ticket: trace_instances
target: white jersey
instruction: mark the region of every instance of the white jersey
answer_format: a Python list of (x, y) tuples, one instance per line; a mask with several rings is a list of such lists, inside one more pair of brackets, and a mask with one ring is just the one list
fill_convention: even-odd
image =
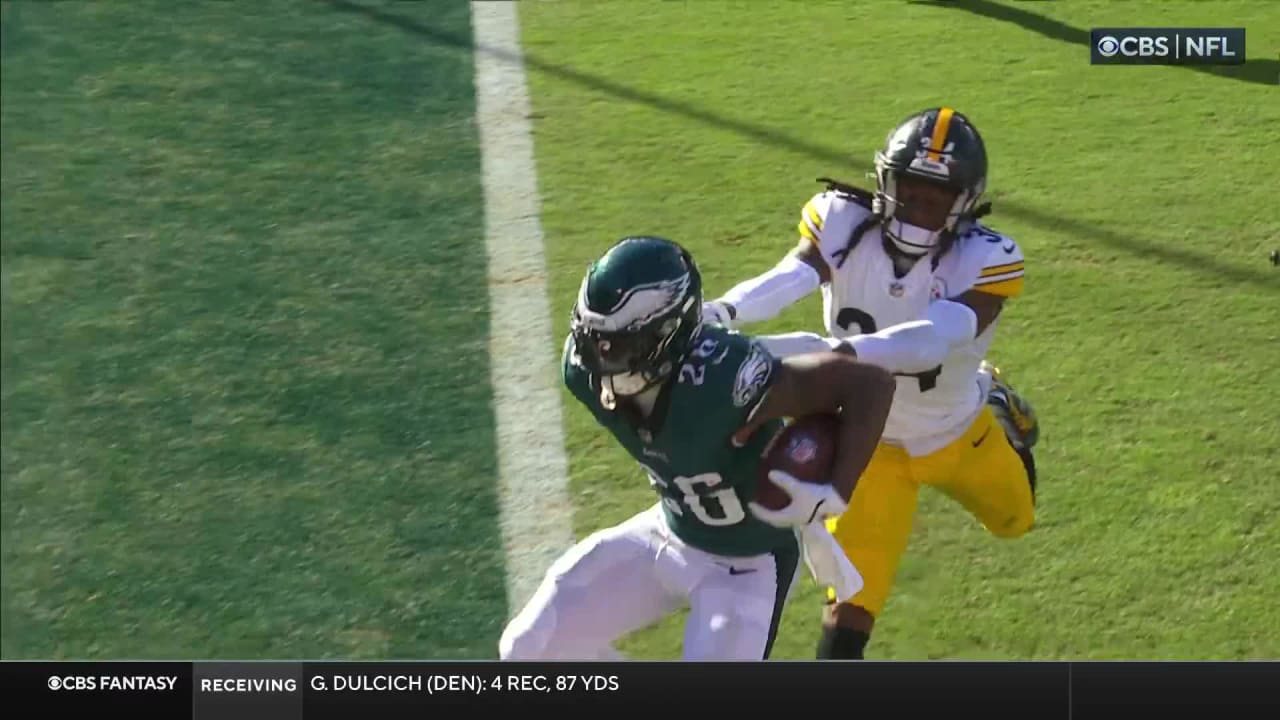
[[(823, 285), (825, 327), (830, 336), (847, 337), (922, 318), (933, 299), (956, 297), (972, 288), (1012, 298), (1022, 292), (1024, 262), (1022, 252), (1014, 241), (975, 222), (936, 263), (929, 257), (918, 261), (903, 277), (896, 277), (892, 257), (886, 252), (878, 223), (871, 226), (851, 248), (852, 233), (871, 215), (871, 210), (854, 198), (832, 190), (815, 195), (803, 208), (798, 231), (816, 245), (831, 270), (831, 282)], [(931, 372), (898, 376), (897, 390), (883, 438), (917, 456), (930, 453), (959, 438), (975, 419), (986, 401), (978, 382), (978, 369), (996, 332), (997, 319), (972, 341), (952, 350), (940, 367)]]

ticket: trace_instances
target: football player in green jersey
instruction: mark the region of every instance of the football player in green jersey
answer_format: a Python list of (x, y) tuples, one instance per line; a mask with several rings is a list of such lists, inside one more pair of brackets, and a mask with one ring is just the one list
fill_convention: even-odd
[[(702, 286), (695, 260), (679, 244), (657, 237), (626, 237), (590, 266), (580, 288), (563, 354), (563, 379), (571, 393), (641, 466), (660, 500), (618, 526), (595, 532), (567, 551), (549, 568), (539, 589), (503, 632), (499, 654), (504, 660), (617, 658), (613, 642), (681, 608), (689, 608), (682, 655), (687, 660), (767, 660), (782, 609), (796, 578), (803, 552), (813, 574), (856, 593), (861, 581), (825, 529), (824, 518), (841, 514), (882, 433), (895, 388), (892, 374), (842, 353), (824, 352), (777, 359), (751, 338), (702, 321)], [(768, 477), (792, 497), (785, 508), (770, 510), (754, 502), (763, 453), (785, 418), (822, 412), (840, 412), (838, 445), (831, 484), (801, 482), (775, 469)]]

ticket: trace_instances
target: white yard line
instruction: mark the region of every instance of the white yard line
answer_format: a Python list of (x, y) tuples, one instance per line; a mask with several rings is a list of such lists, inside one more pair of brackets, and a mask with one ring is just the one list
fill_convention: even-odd
[(479, 135), (481, 143), (490, 311), (490, 375), (495, 401), (501, 521), (506, 561), (507, 595), (511, 614), (517, 613), (534, 592), (549, 564), (573, 543), (572, 506), (568, 493), (559, 390), (559, 343), (553, 342), (527, 88), (519, 38), (516, 2), (471, 2)]

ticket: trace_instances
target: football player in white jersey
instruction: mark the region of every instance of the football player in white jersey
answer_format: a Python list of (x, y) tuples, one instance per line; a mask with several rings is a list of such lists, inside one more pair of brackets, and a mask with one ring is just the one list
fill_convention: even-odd
[(1024, 257), (1015, 241), (980, 224), (990, 204), (979, 205), (987, 181), (987, 155), (981, 135), (967, 118), (948, 107), (917, 112), (892, 131), (875, 157), (877, 189), (874, 193), (833, 181), (802, 208), (799, 245), (770, 270), (740, 284), (704, 306), (704, 316), (733, 327), (764, 321), (821, 287), (827, 337), (804, 332), (760, 338), (772, 352), (782, 355), (835, 347), (893, 371), (899, 383), (882, 441), (855, 490), (848, 511), (828, 525), (865, 580), (863, 589), (848, 602), (829, 602), (818, 647), (818, 658), (861, 658), (875, 620), (887, 600), (900, 557), (907, 547), (920, 485), (934, 486), (963, 505), (995, 536), (1010, 538), (1025, 534), (1034, 521), (1035, 468), (1031, 450), (1039, 431), (1032, 410), (984, 360), (1006, 300), (1023, 292)]

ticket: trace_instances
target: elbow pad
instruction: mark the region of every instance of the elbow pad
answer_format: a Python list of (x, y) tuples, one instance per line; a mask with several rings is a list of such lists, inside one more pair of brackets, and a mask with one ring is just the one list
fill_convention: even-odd
[(820, 286), (821, 280), (816, 269), (793, 255), (787, 255), (773, 268), (758, 277), (739, 283), (718, 300), (734, 307), (734, 325), (759, 322), (773, 318), (785, 308), (801, 299)]

